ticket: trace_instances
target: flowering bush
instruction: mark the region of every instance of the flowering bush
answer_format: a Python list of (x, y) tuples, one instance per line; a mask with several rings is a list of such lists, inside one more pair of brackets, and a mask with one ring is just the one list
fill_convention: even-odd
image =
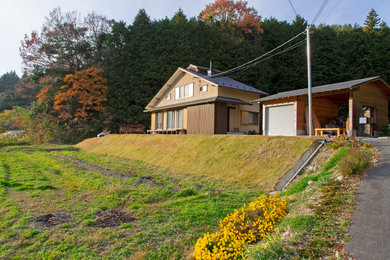
[(357, 148), (361, 147), (361, 142), (355, 137), (350, 136), (346, 135), (341, 135), (333, 138), (330, 144), (330, 147), (335, 150), (340, 149), (338, 148), (343, 148), (347, 147), (352, 148)]
[(194, 259), (237, 259), (243, 253), (245, 244), (252, 243), (262, 239), (274, 230), (276, 223), (280, 221), (287, 213), (287, 199), (278, 197), (276, 195), (262, 195), (257, 200), (230, 214), (220, 222), (220, 232), (212, 234), (207, 233), (197, 241), (194, 254)]

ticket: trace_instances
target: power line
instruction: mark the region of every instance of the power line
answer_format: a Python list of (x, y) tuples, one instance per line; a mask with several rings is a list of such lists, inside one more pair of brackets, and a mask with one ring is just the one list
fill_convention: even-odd
[[(276, 53), (269, 56), (256, 61), (256, 62), (253, 63), (248, 65), (245, 67), (239, 68), (241, 69), (234, 71), (237, 72), (242, 72), (257, 65), (259, 63), (267, 60), (278, 55), (280, 55), (288, 52), (289, 51), (294, 49), (302, 45), (307, 41), (305, 40), (303, 40), (287, 48), (286, 49)], [(214, 74), (213, 76), (215, 76)]]
[(321, 6), (314, 18), (312, 22), (312, 24), (314, 24), (323, 11), (327, 4), (328, 4), (329, 0), (324, 0), (324, 1)]
[(259, 63), (263, 61), (267, 60), (271, 58), (285, 53), (301, 46), (306, 43), (306, 39), (305, 39), (287, 48), (286, 49), (279, 52), (271, 55), (260, 60), (256, 61), (256, 62), (249, 65), (248, 66), (241, 69), (240, 72), (255, 66)]
[(211, 75), (210, 77), (214, 77), (223, 75), (234, 72), (235, 71), (247, 66), (259, 60), (277, 50), (289, 43), (300, 36), (300, 35), (304, 34), (305, 31), (302, 32), (296, 35), (282, 44), (276, 47), (270, 51), (256, 58), (245, 63), (234, 68), (230, 69), (226, 71)]
[(331, 10), (322, 21), (321, 23), (324, 24), (327, 19), (328, 18), (330, 14), (332, 14), (341, 1), (342, 0), (338, 0), (336, 4), (335, 4)]
[(291, 1), (292, 0), (288, 0), (294, 12), (296, 17), (298, 16), (298, 15)]

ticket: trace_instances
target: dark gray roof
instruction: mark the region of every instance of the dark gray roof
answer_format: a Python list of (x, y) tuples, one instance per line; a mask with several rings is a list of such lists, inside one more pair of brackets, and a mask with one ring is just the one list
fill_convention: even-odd
[(217, 97), (213, 97), (196, 100), (185, 102), (179, 103), (163, 106), (161, 106), (154, 108), (144, 110), (144, 112), (150, 112), (167, 109), (172, 108), (184, 107), (188, 106), (201, 104), (214, 102), (218, 101), (223, 102), (227, 102), (231, 103), (248, 105), (252, 105), (254, 104), (239, 99), (231, 98), (220, 96), (215, 96)]
[(214, 77), (210, 77), (204, 74), (191, 70), (183, 68), (180, 68), (187, 72), (197, 76), (198, 77), (211, 82), (219, 86), (225, 87), (242, 90), (250, 92), (258, 93), (264, 95), (268, 95), (268, 93), (247, 85), (238, 81), (231, 79), (227, 77), (217, 77), (219, 76)]
[[(332, 91), (341, 90), (345, 89), (352, 88), (363, 83), (381, 78), (378, 76), (374, 76), (376, 77), (372, 77), (355, 80), (325, 85), (314, 87), (312, 89), (312, 93), (319, 93)], [(303, 95), (307, 95), (308, 89), (309, 88), (303, 88), (305, 89), (301, 89), (290, 91), (282, 92), (272, 95), (265, 97), (252, 101), (253, 102), (260, 102), (270, 100), (283, 98)]]

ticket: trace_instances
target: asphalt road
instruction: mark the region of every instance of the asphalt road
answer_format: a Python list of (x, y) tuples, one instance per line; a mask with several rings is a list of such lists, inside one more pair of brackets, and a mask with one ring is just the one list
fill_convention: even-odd
[(383, 259), (390, 260), (390, 139), (367, 139), (372, 145), (381, 151), (381, 158), (378, 165), (373, 167), (368, 173), (367, 177), (363, 179), (359, 188), (356, 209), (353, 216), (353, 222), (350, 231), (351, 239), (347, 245), (347, 251), (355, 255), (358, 260), (372, 259), (379, 260)]

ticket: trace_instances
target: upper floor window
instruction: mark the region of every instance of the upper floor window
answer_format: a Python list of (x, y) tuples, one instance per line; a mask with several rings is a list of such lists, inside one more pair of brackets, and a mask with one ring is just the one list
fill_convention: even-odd
[(201, 87), (200, 85), (199, 91), (202, 92), (207, 92), (207, 85), (202, 85)]
[(192, 97), (193, 95), (193, 83), (191, 83), (181, 86), (175, 88), (175, 99), (179, 99), (183, 98)]
[(166, 94), (168, 95), (165, 95), (164, 99), (166, 100), (170, 100), (171, 98), (171, 94)]

